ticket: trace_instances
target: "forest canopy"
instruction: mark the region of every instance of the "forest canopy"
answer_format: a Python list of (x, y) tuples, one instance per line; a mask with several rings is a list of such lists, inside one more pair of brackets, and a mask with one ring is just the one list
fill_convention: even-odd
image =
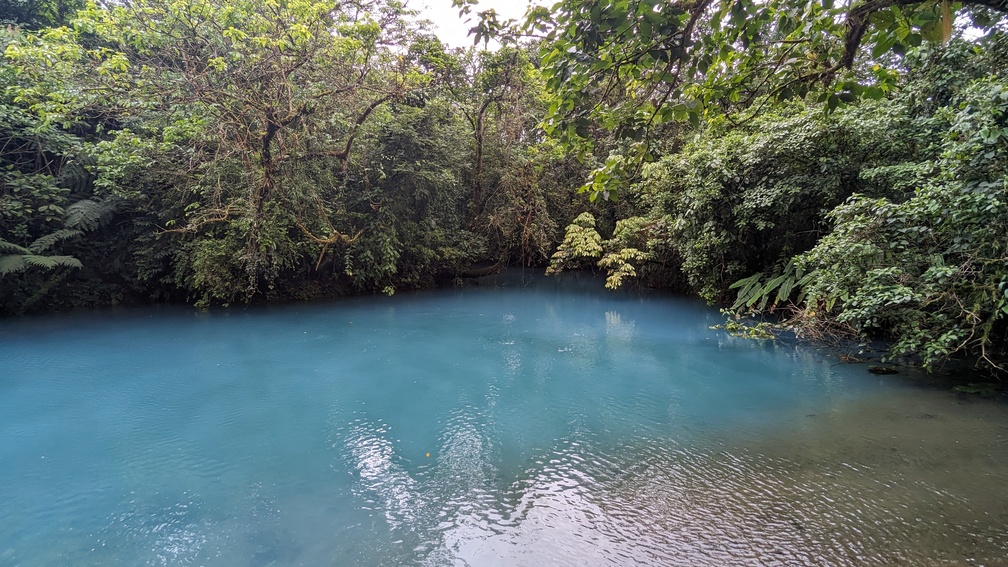
[(240, 0), (138, 0), (121, 3), (27, 0), (0, 2), (4, 59), (0, 65), (0, 309), (6, 313), (128, 302), (189, 302), (200, 306), (307, 299), (448, 285), (510, 265), (603, 270), (609, 286), (640, 285), (669, 288), (730, 306), (735, 317), (763, 314), (804, 336), (890, 340), (890, 354), (936, 368), (950, 358), (968, 358), (991, 370), (1004, 369), (1008, 330), (1008, 44), (1004, 1), (752, 1), (565, 0), (531, 10), (521, 22), (506, 22), (471, 0), (452, 0), (473, 22), (475, 43), (496, 36), (501, 49), (450, 48), (400, 1)]

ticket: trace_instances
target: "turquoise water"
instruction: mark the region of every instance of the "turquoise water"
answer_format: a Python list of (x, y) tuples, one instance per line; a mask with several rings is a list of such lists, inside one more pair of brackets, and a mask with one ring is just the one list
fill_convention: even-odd
[(958, 397), (902, 376), (883, 379), (809, 348), (734, 339), (710, 328), (721, 316), (701, 304), (667, 297), (606, 294), (586, 283), (548, 280), (525, 286), (513, 280), (502, 285), (309, 305), (199, 313), (164, 308), (0, 321), (0, 565), (197, 565), (230, 566), (349, 565), (734, 565), (1006, 564), (1008, 556), (1008, 409), (1002, 404)]

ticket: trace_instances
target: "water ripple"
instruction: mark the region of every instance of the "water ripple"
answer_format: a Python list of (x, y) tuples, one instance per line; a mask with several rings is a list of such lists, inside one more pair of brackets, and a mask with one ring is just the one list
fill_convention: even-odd
[(0, 386), (0, 565), (204, 565), (210, 567), (283, 567), (299, 565), (713, 565), (945, 566), (970, 564), (1005, 565), (1008, 549), (1008, 413), (1004, 405), (906, 385), (905, 379), (878, 378), (791, 344), (758, 345), (709, 329), (718, 316), (697, 303), (522, 289), (510, 294), (469, 290), (368, 301), (178, 317), (64, 318), (39, 326), (9, 322), (0, 345), (5, 371)]

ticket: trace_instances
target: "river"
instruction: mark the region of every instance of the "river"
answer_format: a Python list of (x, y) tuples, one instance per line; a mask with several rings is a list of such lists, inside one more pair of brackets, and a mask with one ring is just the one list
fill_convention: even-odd
[(1004, 403), (956, 394), (912, 373), (880, 377), (807, 345), (739, 339), (712, 328), (721, 315), (701, 303), (654, 294), (607, 293), (580, 279), (519, 278), (490, 280), (483, 286), (318, 304), (197, 312), (176, 307), (119, 310), (0, 320), (0, 564), (16, 566), (93, 565), (321, 566), (326, 565), (1008, 565), (1008, 408)]

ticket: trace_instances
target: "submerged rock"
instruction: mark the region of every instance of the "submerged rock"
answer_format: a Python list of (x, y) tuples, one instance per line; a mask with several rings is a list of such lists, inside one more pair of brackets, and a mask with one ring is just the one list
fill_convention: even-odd
[(888, 375), (897, 374), (900, 372), (896, 369), (891, 367), (875, 365), (868, 367), (868, 371), (874, 374), (879, 375)]

